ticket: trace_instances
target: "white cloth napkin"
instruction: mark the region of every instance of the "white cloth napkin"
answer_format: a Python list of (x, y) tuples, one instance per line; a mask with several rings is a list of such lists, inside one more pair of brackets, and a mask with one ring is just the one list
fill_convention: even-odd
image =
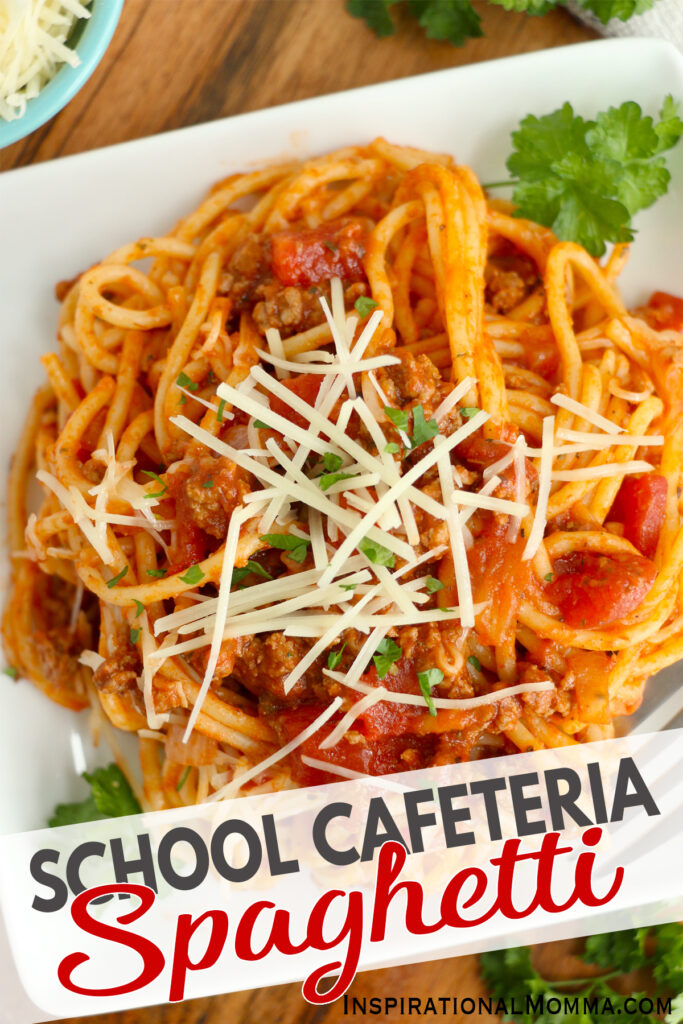
[(579, 19), (603, 35), (618, 37), (634, 36), (643, 37), (658, 37), (663, 38), (674, 44), (683, 51), (683, 0), (657, 0), (651, 9), (624, 22), (614, 18), (605, 25), (596, 17), (571, 0), (567, 0), (567, 8)]

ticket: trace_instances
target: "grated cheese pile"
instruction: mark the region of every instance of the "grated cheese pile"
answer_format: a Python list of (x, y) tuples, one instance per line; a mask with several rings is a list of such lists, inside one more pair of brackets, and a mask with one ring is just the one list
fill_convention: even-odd
[(77, 0), (0, 0), (0, 116), (8, 122), (19, 118), (25, 113), (27, 101), (37, 96), (63, 62), (75, 67), (81, 62), (76, 53), (66, 43), (77, 20), (90, 18), (90, 11)]

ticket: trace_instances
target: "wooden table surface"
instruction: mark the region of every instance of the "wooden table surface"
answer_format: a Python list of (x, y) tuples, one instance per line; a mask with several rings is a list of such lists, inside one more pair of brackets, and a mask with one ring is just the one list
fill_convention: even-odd
[[(60, 115), (26, 139), (0, 152), (0, 170), (8, 169), (246, 111), (400, 77), (586, 40), (593, 34), (559, 9), (539, 20), (474, 1), (482, 16), (485, 37), (458, 47), (426, 40), (414, 22), (399, 14), (397, 34), (380, 42), (362, 23), (345, 13), (343, 0), (126, 0), (121, 20), (104, 59), (88, 83)], [(346, 1019), (341, 1003), (317, 1010), (303, 1002), (299, 984), (245, 992), (169, 1006), (87, 1018), (90, 1024), (246, 1024), (262, 1020), (271, 1024), (336, 1024)], [(350, 995), (364, 997), (392, 995), (476, 997), (484, 992), (474, 956), (359, 974)], [(561, 972), (567, 960), (565, 947), (544, 950)], [(476, 1018), (484, 1023), (498, 1019), (484, 1014)], [(375, 1019), (397, 1021), (408, 1019), (394, 1015)]]

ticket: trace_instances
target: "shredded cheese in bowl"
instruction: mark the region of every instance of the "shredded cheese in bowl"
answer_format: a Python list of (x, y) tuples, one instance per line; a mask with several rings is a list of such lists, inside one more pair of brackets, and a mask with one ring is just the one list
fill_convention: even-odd
[(37, 96), (65, 62), (75, 68), (80, 62), (78, 54), (66, 44), (77, 20), (90, 18), (90, 10), (77, 0), (0, 0), (0, 117), (6, 121), (16, 120), (25, 114), (27, 101)]

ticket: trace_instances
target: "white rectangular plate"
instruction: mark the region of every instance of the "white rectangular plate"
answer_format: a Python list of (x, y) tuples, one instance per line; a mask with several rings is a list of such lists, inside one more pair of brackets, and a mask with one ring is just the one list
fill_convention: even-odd
[[(0, 470), (5, 476), (31, 395), (43, 377), (38, 356), (54, 347), (57, 315), (53, 289), (57, 280), (70, 278), (127, 241), (168, 231), (177, 219), (195, 207), (207, 188), (220, 177), (265, 163), (312, 155), (382, 135), (395, 142), (453, 153), (459, 161), (470, 164), (483, 181), (502, 179), (512, 131), (527, 113), (542, 115), (569, 101), (584, 117), (627, 100), (637, 100), (648, 113), (656, 114), (666, 93), (683, 97), (683, 60), (673, 47), (656, 40), (632, 39), (583, 44), (411, 78), (239, 116), (3, 174), (0, 178), (0, 341), (2, 352), (4, 413), (0, 444)], [(29, 685), (0, 677), (3, 712), (0, 722), (0, 833), (40, 828), (57, 801), (76, 798), (82, 789), (74, 770), (83, 751), (79, 738), (87, 736), (87, 720), (55, 706)], [(655, 289), (683, 292), (679, 268), (683, 222), (683, 146), (670, 159), (673, 180), (667, 196), (637, 218), (638, 240), (622, 283), (627, 301), (635, 305)], [(646, 705), (670, 693), (679, 672), (671, 671), (648, 688)], [(86, 757), (95, 756), (85, 742)]]

